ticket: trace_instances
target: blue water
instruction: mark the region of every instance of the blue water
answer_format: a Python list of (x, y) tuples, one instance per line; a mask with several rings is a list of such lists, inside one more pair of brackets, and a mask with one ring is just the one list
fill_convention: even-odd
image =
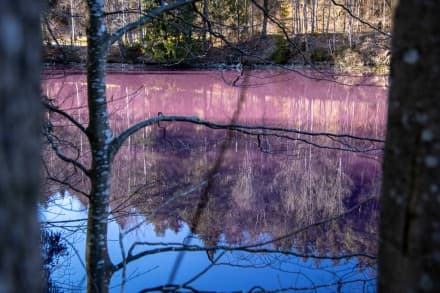
[[(287, 292), (297, 290), (301, 292), (337, 292), (339, 287), (340, 292), (375, 292), (375, 267), (359, 268), (357, 259), (353, 258), (345, 259), (336, 264), (330, 260), (321, 260), (317, 262), (313, 259), (306, 259), (275, 253), (267, 253), (225, 252), (214, 266), (188, 285), (198, 290), (222, 292), (247, 292), (253, 288), (255, 293), (260, 289), (266, 291), (283, 291)], [(41, 221), (58, 222), (50, 229), (62, 232), (64, 241), (68, 244), (68, 254), (58, 259), (58, 264), (50, 277), (63, 292), (83, 292), (86, 287), (86, 273), (84, 267), (85, 236), (84, 221), (62, 222), (71, 220), (86, 219), (87, 211), (78, 199), (67, 194), (63, 196), (55, 194), (45, 208), (40, 208)], [(125, 254), (133, 243), (144, 241), (161, 243), (182, 242), (191, 233), (185, 224), (178, 233), (168, 230), (161, 236), (157, 235), (152, 224), (144, 222), (145, 218), (139, 215), (130, 217), (130, 224), (123, 229), (111, 218), (108, 230), (108, 243), (111, 260), (115, 263), (122, 261), (121, 247), (119, 240), (119, 232), (123, 233), (132, 227), (139, 226), (135, 230), (123, 237), (123, 243)], [(128, 265), (125, 272), (126, 280), (123, 292), (136, 292), (140, 290), (166, 284), (179, 254), (175, 252), (167, 252), (147, 256)], [(173, 284), (184, 284), (212, 265), (205, 252), (186, 252), (178, 268)], [(122, 271), (113, 274), (111, 282), (111, 292), (120, 292), (122, 281)], [(191, 239), (190, 244), (203, 246), (203, 242), (195, 236)], [(141, 246), (133, 252), (138, 252), (158, 246)], [(213, 257), (219, 257), (222, 251), (217, 251)], [(338, 280), (341, 284), (338, 288)]]

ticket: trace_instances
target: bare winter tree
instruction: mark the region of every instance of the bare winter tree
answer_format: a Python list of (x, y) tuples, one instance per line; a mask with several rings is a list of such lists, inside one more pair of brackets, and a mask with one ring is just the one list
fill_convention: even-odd
[(3, 73), (0, 77), (0, 231), (2, 236), (0, 240), (0, 292), (23, 292), (31, 290), (38, 293), (41, 287), (40, 254), (38, 247), (39, 228), (37, 222), (36, 204), (39, 192), (39, 180), (40, 158), (39, 137), (40, 115), (39, 111), (40, 65), (40, 57), (38, 49), (40, 45), (39, 22), (39, 1), (18, 0), (14, 1), (0, 1), (0, 69)]
[(87, 0), (89, 12), (89, 22), (87, 36), (87, 72), (89, 125), (84, 130), (89, 140), (92, 154), (91, 169), (86, 172), (90, 178), (91, 186), (91, 192), (89, 196), (89, 208), (86, 252), (88, 279), (88, 292), (107, 292), (112, 268), (107, 249), (107, 223), (109, 208), (111, 166), (112, 160), (120, 145), (122, 139), (114, 138), (109, 123), (107, 104), (105, 71), (106, 57), (110, 46), (126, 33), (135, 29), (151, 20), (156, 16), (171, 10), (197, 1), (185, 0), (177, 1), (171, 4), (163, 5), (143, 16), (135, 22), (126, 25), (110, 35), (107, 31), (104, 2), (97, 0)]
[(436, 1), (401, 1), (395, 13), (395, 29), (393, 35), (391, 78), (392, 82), (389, 98), (389, 111), (383, 179), (381, 215), (381, 243), (379, 257), (379, 292), (440, 292), (440, 237), (440, 185), (440, 114), (440, 86), (438, 81), (440, 77), (440, 48), (439, 43), (440, 25), (437, 18), (440, 13), (440, 3)]

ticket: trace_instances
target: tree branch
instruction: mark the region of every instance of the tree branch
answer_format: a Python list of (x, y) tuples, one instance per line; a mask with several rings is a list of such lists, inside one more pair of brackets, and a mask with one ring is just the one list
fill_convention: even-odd
[[(114, 266), (113, 273), (121, 269), (130, 262), (137, 260), (145, 256), (161, 253), (172, 252), (196, 252), (218, 250), (229, 252), (263, 253), (267, 253), (280, 254), (304, 258), (310, 258), (322, 260), (339, 260), (348, 258), (361, 257), (376, 260), (376, 256), (363, 253), (357, 253), (337, 255), (302, 254), (288, 250), (281, 250), (266, 248), (257, 248), (258, 244), (247, 246), (236, 246), (238, 247), (223, 245), (219, 245), (207, 247), (196, 245), (189, 245), (182, 243), (172, 243), (167, 246), (148, 250), (133, 254), (131, 253), (136, 246), (149, 245), (152, 243), (146, 242), (135, 242), (129, 252), (126, 259)], [(279, 240), (279, 238), (275, 238), (275, 239), (267, 241), (266, 245), (273, 243)], [(314, 225), (309, 225), (304, 228), (309, 228)], [(316, 225), (322, 224), (322, 222), (318, 222)]]
[(88, 168), (87, 168), (77, 160), (66, 156), (59, 149), (58, 144), (54, 137), (51, 135), (49, 131), (44, 131), (43, 129), (43, 136), (45, 136), (50, 144), (52, 149), (59, 158), (65, 162), (71, 164), (82, 171), (83, 171), (86, 176), (90, 177), (90, 172)]
[(115, 42), (120, 38), (126, 33), (135, 29), (147, 23), (156, 17), (164, 13), (181, 7), (189, 4), (194, 3), (201, 0), (180, 0), (173, 3), (158, 7), (158, 8), (154, 9), (144, 16), (138, 19), (137, 21), (130, 23), (114, 32), (109, 38), (109, 46)]
[[(206, 120), (202, 120), (194, 116), (168, 116), (160, 114), (160, 115), (140, 122), (132, 126), (123, 132), (111, 142), (111, 148), (112, 156), (114, 156), (125, 141), (130, 136), (139, 130), (145, 127), (161, 122), (183, 122), (206, 126), (206, 127), (214, 129), (227, 129), (251, 135), (270, 136), (275, 136), (288, 139), (299, 140), (319, 147), (319, 145), (303, 139), (294, 138), (289, 136), (272, 133), (263, 132), (263, 131), (267, 131), (298, 134), (313, 137), (327, 137), (331, 139), (340, 139), (344, 138), (370, 142), (375, 143), (384, 143), (384, 140), (376, 138), (365, 137), (346, 134), (339, 134), (324, 132), (311, 132), (279, 127), (271, 127), (259, 125), (254, 126), (235, 124), (226, 124), (211, 122)], [(336, 149), (341, 150), (360, 151), (355, 149), (345, 149), (337, 148)], [(255, 132), (255, 130), (260, 130), (261, 132)], [(335, 147), (324, 147), (327, 148), (333, 148)]]
[(50, 104), (45, 101), (42, 101), (43, 106), (45, 106), (48, 110), (58, 114), (62, 116), (68, 120), (85, 134), (87, 134), (86, 132), (86, 128), (74, 118), (63, 110), (61, 110), (55, 106)]
[[(162, 243), (140, 242), (135, 242), (129, 249), (127, 257), (124, 261), (114, 265), (113, 268), (113, 272), (120, 270), (124, 265), (148, 255), (166, 252), (195, 252), (213, 250), (220, 250), (233, 252), (238, 251), (250, 253), (277, 253), (299, 257), (330, 260), (336, 260), (357, 257), (363, 257), (371, 259), (375, 259), (378, 257), (363, 253), (357, 253), (332, 256), (326, 255), (306, 254), (302, 254), (287, 250), (277, 250), (265, 248), (263, 247), (285, 239), (286, 239), (312, 228), (337, 220), (357, 210), (363, 205), (374, 199), (377, 199), (377, 196), (371, 196), (360, 202), (343, 213), (329, 217), (306, 226), (302, 227), (282, 236), (265, 241), (249, 245), (245, 245), (233, 247), (222, 245), (218, 245), (210, 247), (204, 247), (196, 245), (188, 245), (184, 243)], [(138, 246), (141, 246), (146, 245), (150, 246), (155, 245), (164, 245), (165, 247), (147, 250), (136, 254), (132, 254), (133, 250)]]
[[(289, 33), (284, 25), (272, 15), (267, 14), (268, 19), (280, 29), (286, 40), (312, 69), (320, 75), (318, 76), (314, 76), (292, 67), (276, 63), (272, 60), (264, 58), (234, 44), (230, 41), (222, 34), (212, 29), (212, 21), (207, 19), (197, 8), (194, 4), (194, 11), (207, 23), (207, 29), (201, 27), (186, 21), (182, 18), (176, 17), (181, 21), (203, 32), (207, 32), (212, 36), (223, 41), (226, 45), (244, 56), (251, 57), (271, 66), (278, 67), (287, 71), (294, 72), (308, 79), (320, 81), (327, 81), (346, 86), (378, 86), (374, 84), (352, 83), (342, 82), (335, 79), (335, 73), (324, 72), (316, 66), (310, 60), (298, 46), (289, 36)], [(264, 13), (264, 8), (259, 5), (255, 0), (252, 0), (253, 4)], [(230, 86), (238, 86), (233, 83)], [(245, 84), (240, 86), (246, 86)]]
[(352, 17), (360, 22), (365, 25), (376, 31), (385, 36), (390, 37), (392, 35), (383, 31), (377, 27), (364, 20), (357, 16), (353, 14), (351, 10), (346, 7), (345, 5), (338, 3), (334, 0), (330, 0), (333, 4), (334, 5), (341, 8), (346, 12)]

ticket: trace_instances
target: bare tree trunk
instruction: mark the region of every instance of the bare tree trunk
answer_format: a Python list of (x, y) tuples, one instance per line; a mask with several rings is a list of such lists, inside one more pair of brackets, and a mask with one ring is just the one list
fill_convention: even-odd
[(332, 11), (332, 6), (329, 2), (328, 6), (328, 10), (327, 21), (325, 31), (326, 35), (327, 34), (329, 33), (330, 19), (330, 18)]
[(88, 44), (87, 74), (88, 92), (89, 122), (87, 131), (92, 153), (91, 184), (91, 190), (89, 202), (86, 254), (88, 281), (88, 292), (107, 292), (109, 284), (111, 263), (108, 255), (107, 242), (107, 227), (110, 190), (111, 160), (109, 146), (113, 136), (109, 126), (106, 96), (106, 88), (105, 65), (109, 40), (107, 34), (103, 3), (99, 0), (88, 0), (89, 11)]
[(381, 210), (381, 238), (379, 256), (379, 292), (440, 292), (440, 148), (440, 50), (439, 41), (440, 23), (438, 19), (440, 12), (440, 1), (429, 1), (408, 0), (401, 1), (395, 15), (395, 28), (393, 36), (391, 77), (392, 81), (389, 99), (388, 124), (384, 165)]
[[(361, 4), (359, 0), (357, 3), (357, 16), (360, 18), (364, 17), (361, 14)], [(359, 33), (360, 31), (360, 23), (359, 19), (356, 19), (356, 32)], [(355, 3), (355, 8), (356, 6), (356, 1)]]
[(264, 13), (263, 17), (263, 21), (261, 34), (264, 38), (267, 34), (267, 30), (268, 16), (268, 0), (263, 0), (263, 9), (264, 9), (263, 13)]
[(206, 37), (208, 29), (209, 8), (208, 4), (208, 0), (203, 0), (203, 14), (204, 18), (203, 23), (202, 42), (203, 51), (205, 52), (207, 49), (207, 42)]
[(315, 30), (315, 19), (316, 13), (315, 14), (316, 9), (315, 11), (316, 5), (316, 0), (311, 0), (311, 7), (312, 5), (311, 14), (311, 34), (314, 34)]
[(295, 2), (296, 7), (295, 11), (296, 15), (297, 31), (299, 33), (303, 32), (302, 31), (301, 21), (300, 16), (300, 0), (296, 0), (296, 4)]
[(292, 29), (292, 33), (295, 34), (297, 33), (296, 29), (295, 20), (296, 22), (295, 17), (295, 0), (292, 0), (291, 4), (292, 6), (291, 10), (292, 20), (291, 25)]
[[(349, 47), (352, 48), (353, 48), (353, 18), (350, 14), (349, 17), (349, 24), (348, 31)], [(348, 0), (349, 2), (349, 6), (348, 6), (350, 11), (352, 12), (353, 10), (353, 0)]]
[(253, 5), (254, 7), (252, 0), (250, 3), (250, 19), (251, 33), (251, 37), (255, 36), (254, 35), (254, 9)]
[(237, 15), (237, 41), (240, 41), (241, 37), (240, 30), (241, 25), (240, 16), (240, 4), (238, 0), (236, 0), (235, 6)]
[(322, 27), (321, 32), (322, 34), (325, 33), (325, 26), (326, 22), (325, 24), (326, 16), (326, 5), (324, 2), (322, 5)]
[(333, 51), (336, 51), (336, 25), (338, 13), (336, 9), (334, 9), (333, 12), (334, 12), (333, 23), (333, 35), (332, 39), (333, 43)]
[(0, 231), (0, 292), (41, 292), (41, 283), (42, 275), (39, 245), (39, 230), (37, 218), (37, 200), (39, 195), (40, 147), (39, 141), (40, 125), (40, 49), (41, 44), (40, 33), (40, 1), (26, 0), (1, 0), (0, 5), (0, 69), (2, 73), (0, 77)]
[(303, 1), (303, 21), (304, 25), (303, 30), (304, 36), (305, 50), (307, 53), (308, 49), (308, 36), (307, 38), (308, 30), (308, 24), (307, 9), (307, 5), (306, 1)]
[(70, 11), (71, 17), (70, 15), (71, 33), (71, 46), (73, 46), (75, 41), (76, 36), (75, 33), (75, 20), (74, 15), (73, 0), (70, 0)]

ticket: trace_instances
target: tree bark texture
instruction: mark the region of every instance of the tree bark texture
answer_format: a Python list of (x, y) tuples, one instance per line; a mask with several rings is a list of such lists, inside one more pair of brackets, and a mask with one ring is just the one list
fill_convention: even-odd
[(86, 267), (88, 275), (88, 292), (108, 292), (112, 266), (108, 255), (107, 240), (107, 224), (109, 213), (109, 208), (111, 161), (109, 146), (113, 136), (109, 126), (106, 96), (106, 82), (105, 67), (107, 52), (109, 44), (109, 37), (107, 31), (103, 0), (88, 0), (89, 16), (89, 25), (87, 33), (88, 48), (87, 71), (88, 95), (89, 122), (87, 133), (92, 153), (91, 182), (91, 190), (89, 202), (86, 254)]
[(380, 292), (440, 292), (440, 116), (440, 23), (438, 19), (440, 12), (440, 2), (425, 0), (401, 0), (395, 14), (395, 25), (392, 49), (391, 87), (389, 99), (388, 126), (384, 164), (381, 211), (381, 239), (379, 255), (379, 276), (378, 287)]
[(0, 161), (0, 292), (40, 292), (42, 275), (39, 244), (39, 231), (36, 206), (39, 194), (40, 148), (39, 140), (40, 122), (40, 44), (40, 8), (39, 1), (27, 0), (1, 0), (0, 6)]

